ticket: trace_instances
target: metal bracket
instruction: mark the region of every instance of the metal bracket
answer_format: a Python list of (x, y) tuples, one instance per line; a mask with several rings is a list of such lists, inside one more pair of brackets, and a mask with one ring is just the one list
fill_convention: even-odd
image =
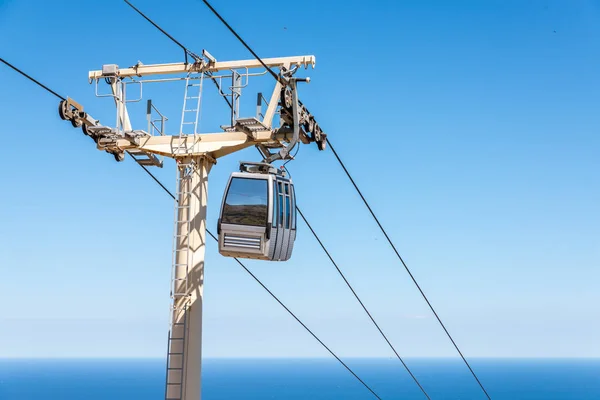
[(131, 143), (137, 146), (139, 146), (141, 142), (140, 141), (141, 138), (150, 136), (148, 133), (142, 130), (132, 130), (134, 131), (130, 131), (124, 132), (124, 138), (128, 139)]
[(79, 127), (83, 124), (82, 120), (86, 115), (83, 106), (69, 97), (67, 99), (60, 102), (58, 110), (60, 118), (64, 120), (70, 120), (74, 128), (75, 127)]
[(256, 162), (240, 161), (240, 171), (243, 172), (260, 173), (277, 175), (281, 176), (285, 176), (285, 171), (277, 168), (273, 166), (269, 163), (261, 162)]
[[(281, 97), (280, 101), (282, 109), (289, 113), (290, 105), (292, 116), (291, 121), (285, 121), (292, 127), (292, 137), (287, 146), (283, 146), (277, 153), (271, 154), (269, 151), (269, 156), (263, 161), (269, 163), (270, 163), (276, 160), (284, 160), (290, 158), (289, 153), (294, 148), (298, 141), (300, 136), (300, 108), (297, 90), (297, 82), (300, 79), (293, 78), (289, 78), (288, 85), (282, 88)], [(289, 127), (284, 125), (275, 132), (277, 133), (289, 133)]]

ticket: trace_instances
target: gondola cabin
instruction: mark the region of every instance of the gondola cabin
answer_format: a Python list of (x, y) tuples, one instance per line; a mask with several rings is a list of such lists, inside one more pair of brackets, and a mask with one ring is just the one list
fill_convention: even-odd
[(220, 217), (218, 221), (219, 251), (223, 256), (257, 259), (275, 261), (287, 261), (291, 256), (296, 235), (296, 208), (294, 187), (292, 181), (281, 172), (269, 164), (259, 163), (241, 163), (241, 172), (232, 173), (225, 191), (221, 208)]

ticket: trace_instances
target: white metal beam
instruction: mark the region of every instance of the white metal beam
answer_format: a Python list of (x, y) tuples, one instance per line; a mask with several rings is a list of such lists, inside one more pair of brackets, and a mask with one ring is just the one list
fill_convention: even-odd
[(278, 81), (275, 86), (274, 90), (270, 99), (267, 110), (262, 121), (265, 126), (272, 127), (272, 123), (281, 93), (282, 84)]
[[(170, 365), (180, 365), (183, 356), (182, 370), (167, 370), (167, 381), (166, 397), (196, 400), (201, 398), (202, 331), (203, 288), (204, 284), (204, 266), (206, 235), (206, 220), (208, 175), (212, 165), (211, 161), (205, 157), (192, 157), (183, 161), (194, 166), (187, 179), (185, 168), (179, 168), (180, 180), (177, 223), (176, 250), (175, 285), (172, 289), (177, 293), (188, 292), (188, 296), (175, 296), (175, 308), (171, 316), (174, 337), (183, 339), (183, 343), (179, 343), (173, 354), (169, 354)], [(187, 220), (190, 223), (180, 223)], [(178, 396), (181, 390), (182, 397)]]
[[(166, 64), (140, 65), (128, 68), (119, 69), (118, 76), (122, 78), (127, 77), (139, 77), (151, 75), (158, 75), (181, 74), (195, 71), (198, 72), (218, 72), (223, 70), (265, 68), (257, 59), (252, 60), (243, 60), (219, 62), (211, 63), (207, 65), (188, 63), (172, 63)], [(272, 58), (263, 59), (263, 62), (270, 68), (277, 67), (298, 65), (308, 68), (309, 66), (314, 67), (316, 62), (315, 56), (309, 55), (304, 56), (299, 56)], [(90, 81), (104, 77), (101, 70), (94, 70), (89, 72), (88, 76)]]
[[(210, 155), (215, 158), (217, 158), (259, 143), (269, 143), (276, 146), (280, 140), (284, 139), (284, 135), (274, 135), (272, 131), (262, 131), (254, 132), (250, 137), (246, 132), (236, 131), (231, 132), (211, 133), (192, 135), (188, 135), (182, 138), (175, 136), (149, 136), (141, 138), (138, 146), (126, 139), (117, 139), (115, 147), (121, 150), (127, 150), (136, 149), (173, 158), (177, 154), (181, 154), (180, 144), (188, 150), (184, 154), (188, 156), (197, 155)], [(105, 146), (99, 145), (98, 149), (105, 150)]]

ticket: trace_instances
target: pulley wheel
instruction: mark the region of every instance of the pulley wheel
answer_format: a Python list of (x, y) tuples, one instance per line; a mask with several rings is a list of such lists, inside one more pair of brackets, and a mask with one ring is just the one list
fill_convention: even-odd
[(309, 117), (308, 121), (306, 124), (307, 131), (310, 132), (312, 137), (314, 138), (313, 129), (314, 131), (315, 126), (315, 122), (312, 116), (310, 117)]
[(113, 155), (115, 159), (117, 162), (121, 162), (124, 161), (125, 157), (125, 153), (123, 152), (119, 152), (117, 153), (113, 153)]
[(320, 141), (321, 133), (320, 127), (318, 123), (314, 122), (314, 119), (313, 122), (313, 128), (311, 131), (311, 139), (314, 141)]
[(67, 120), (68, 118), (66, 115), (67, 108), (67, 104), (66, 100), (64, 100), (60, 102), (58, 108), (59, 115), (62, 120)]
[(70, 120), (73, 127), (76, 128), (80, 127), (83, 124), (81, 120), (79, 119), (74, 118)]
[(282, 102), (284, 106), (284, 107), (289, 109), (292, 108), (293, 104), (293, 99), (291, 89), (290, 89), (286, 87), (284, 90)]
[(326, 138), (327, 135), (321, 132), (320, 137), (320, 138), (317, 142), (318, 149), (321, 151), (325, 150), (326, 146), (327, 143)]

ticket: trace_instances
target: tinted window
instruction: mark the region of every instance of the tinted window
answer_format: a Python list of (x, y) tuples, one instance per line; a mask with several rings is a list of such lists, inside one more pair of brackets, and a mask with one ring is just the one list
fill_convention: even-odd
[(290, 228), (296, 230), (296, 222), (297, 214), (295, 206), (295, 192), (294, 187), (293, 185), (289, 185), (292, 187), (290, 187), (292, 202), (292, 228)]
[(230, 185), (227, 193), (221, 222), (231, 224), (246, 225), (263, 226), (267, 223), (268, 209), (268, 181), (263, 179), (233, 178)]
[(275, 227), (277, 226), (277, 195), (277, 186), (275, 181), (273, 181), (273, 211), (272, 222), (272, 226)]
[(281, 194), (277, 197), (279, 197), (279, 218), (278, 225), (282, 227), (283, 227), (284, 209), (283, 199), (283, 195)]
[[(286, 196), (286, 219), (285, 228), (288, 229), (290, 228), (290, 197), (288, 196)], [(287, 188), (287, 185), (286, 186)]]

